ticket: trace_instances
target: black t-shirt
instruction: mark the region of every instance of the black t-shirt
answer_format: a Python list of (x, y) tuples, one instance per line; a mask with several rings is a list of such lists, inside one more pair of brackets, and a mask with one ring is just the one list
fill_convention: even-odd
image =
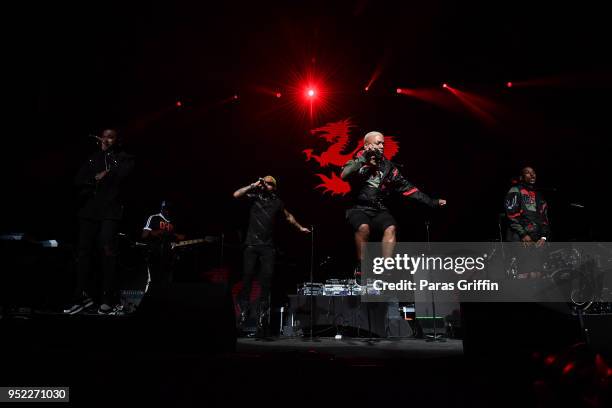
[(259, 245), (274, 246), (273, 236), (275, 223), (277, 219), (283, 212), (284, 208), (284, 204), (276, 194), (272, 193), (249, 193), (246, 198), (250, 201), (249, 222), (245, 245)]

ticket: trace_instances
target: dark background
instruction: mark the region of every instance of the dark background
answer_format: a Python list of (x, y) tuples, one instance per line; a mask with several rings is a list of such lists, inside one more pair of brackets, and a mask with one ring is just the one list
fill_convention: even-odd
[[(268, 173), (275, 176), (287, 207), (303, 225), (315, 224), (317, 258), (334, 257), (326, 269), (317, 269), (317, 280), (349, 275), (353, 238), (343, 216), (348, 201), (315, 191), (317, 166), (304, 160), (303, 150), (316, 144), (308, 129), (349, 117), (358, 125), (354, 138), (376, 129), (399, 138), (401, 149), (396, 161), (402, 164), (404, 176), (430, 195), (448, 199), (448, 209), (432, 211), (414, 203), (398, 204), (394, 211), (400, 226), (400, 241), (425, 240), (424, 220), (430, 220), (432, 241), (483, 241), (498, 239), (498, 215), (511, 180), (526, 163), (534, 166), (551, 208), (550, 215), (556, 240), (610, 240), (610, 223), (605, 195), (609, 186), (609, 163), (610, 27), (607, 14), (595, 4), (521, 1), (505, 2), (384, 2), (346, 1), (112, 3), (104, 1), (71, 6), (54, 4), (9, 6), (5, 11), (7, 85), (13, 92), (5, 94), (7, 121), (1, 173), (3, 196), (2, 231), (27, 231), (42, 239), (76, 240), (75, 197), (71, 179), (80, 164), (97, 147), (88, 134), (117, 125), (125, 135), (127, 149), (137, 157), (137, 170), (128, 194), (128, 213), (122, 230), (136, 238), (149, 214), (157, 211), (161, 198), (173, 199), (180, 208), (180, 227), (193, 237), (224, 232), (229, 242), (238, 242), (237, 232), (244, 224), (246, 212), (231, 196), (232, 191)], [(308, 279), (310, 239), (284, 225), (279, 232), (287, 287)], [(306, 103), (292, 94), (308, 71), (321, 80), (326, 102), (311, 119), (305, 112)], [(493, 103), (486, 106), (495, 121), (483, 121), (438, 87), (443, 82), (486, 98)], [(431, 89), (442, 105), (395, 94), (396, 87)], [(378, 66), (382, 72), (367, 94), (363, 89)], [(572, 209), (569, 203), (583, 203), (585, 210)], [(505, 81), (513, 81), (518, 85), (507, 90)], [(237, 248), (229, 256), (240, 257)]]

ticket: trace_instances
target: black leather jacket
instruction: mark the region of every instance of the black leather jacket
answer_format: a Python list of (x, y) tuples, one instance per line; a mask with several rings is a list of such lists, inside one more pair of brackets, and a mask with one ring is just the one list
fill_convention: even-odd
[(363, 150), (357, 153), (356, 157), (345, 164), (342, 174), (344, 179), (350, 183), (354, 202), (354, 208), (364, 208), (376, 210), (387, 210), (386, 202), (391, 193), (399, 193), (408, 198), (417, 200), (431, 207), (437, 207), (439, 204), (438, 200), (432, 199), (426, 194), (422, 192), (402, 176), (396, 165), (390, 161), (383, 158), (379, 166), (373, 166), (366, 160)]
[[(122, 151), (109, 150), (105, 151), (100, 150), (92, 155), (80, 168), (75, 178), (75, 184), (79, 190), (79, 206), (78, 217), (98, 220), (109, 219), (120, 220), (123, 214), (122, 190), (128, 176), (132, 173), (134, 166), (134, 157)], [(99, 181), (95, 181), (95, 174), (108, 169), (108, 174)]]

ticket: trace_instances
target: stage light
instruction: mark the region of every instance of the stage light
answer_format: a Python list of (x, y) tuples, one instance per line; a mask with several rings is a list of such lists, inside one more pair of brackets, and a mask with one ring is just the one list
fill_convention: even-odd
[(311, 98), (315, 96), (315, 90), (311, 88), (312, 89), (308, 89), (307, 94)]
[(402, 93), (402, 89), (401, 88), (397, 88), (396, 91), (399, 95), (400, 94)]
[(508, 88), (512, 88), (513, 84), (512, 82), (507, 82), (506, 85)]
[(239, 98), (238, 94), (235, 94), (233, 97), (234, 100), (238, 100)]
[(175, 105), (177, 106), (175, 107), (180, 107), (182, 106), (182, 102), (180, 101), (176, 101)]
[(447, 83), (443, 83), (442, 86), (442, 88), (448, 88), (448, 84)]
[(282, 96), (280, 92), (277, 92), (276, 95), (277, 98), (281, 98), (281, 96)]
[(369, 87), (367, 85), (365, 88), (366, 93), (367, 92), (369, 91)]

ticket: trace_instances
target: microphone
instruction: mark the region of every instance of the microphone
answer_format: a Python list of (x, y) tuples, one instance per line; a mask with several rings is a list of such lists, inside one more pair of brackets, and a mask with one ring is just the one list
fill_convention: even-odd
[(98, 139), (96, 140), (101, 143), (102, 142), (102, 138), (101, 138), (98, 136), (91, 134), (87, 135), (92, 138)]
[(384, 157), (382, 152), (378, 149), (371, 149), (373, 150), (368, 150), (365, 152), (365, 156), (367, 160), (374, 158), (376, 162), (380, 162), (382, 161)]

